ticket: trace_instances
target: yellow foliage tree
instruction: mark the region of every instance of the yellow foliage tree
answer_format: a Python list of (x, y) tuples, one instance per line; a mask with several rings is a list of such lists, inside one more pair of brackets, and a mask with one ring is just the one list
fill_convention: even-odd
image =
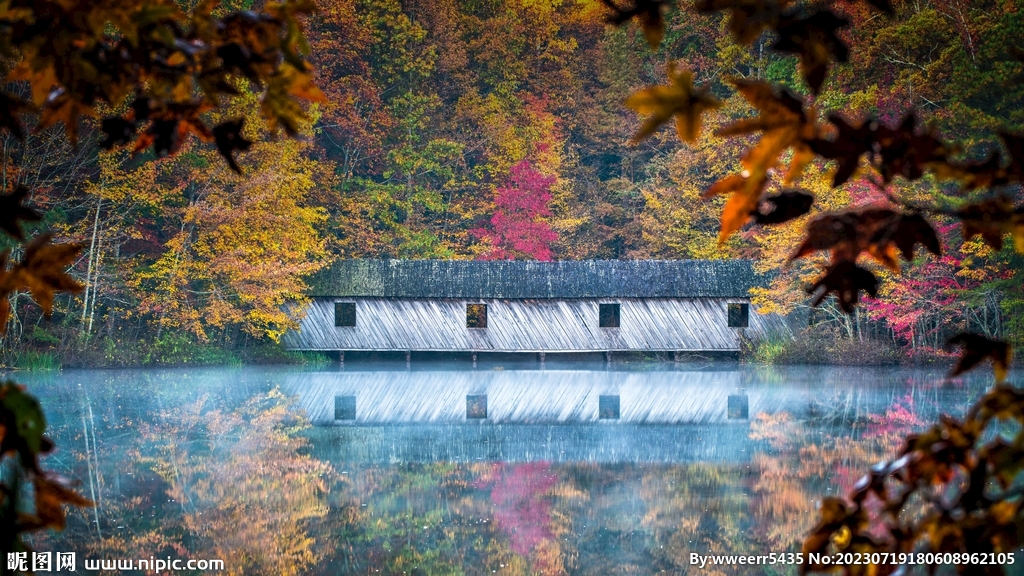
[(206, 341), (212, 331), (237, 326), (253, 336), (276, 338), (297, 324), (292, 305), (305, 302), (303, 277), (326, 265), (325, 247), (317, 228), (327, 220), (322, 209), (305, 204), (314, 185), (315, 162), (302, 155), (302, 143), (290, 142), (257, 143), (246, 157), (247, 176), (243, 178), (223, 169), (210, 170), (202, 161), (189, 170), (189, 204), (181, 214), (180, 231), (166, 242), (167, 252), (136, 276), (136, 284), (144, 290), (143, 309), (158, 314), (162, 324), (184, 328)]

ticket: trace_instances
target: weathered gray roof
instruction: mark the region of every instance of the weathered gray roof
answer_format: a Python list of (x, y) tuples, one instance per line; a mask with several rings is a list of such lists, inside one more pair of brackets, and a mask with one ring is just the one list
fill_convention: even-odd
[(695, 260), (671, 261), (644, 260), (536, 262), (532, 261), (357, 260), (340, 260), (333, 266), (317, 275), (311, 283), (310, 296), (339, 297), (431, 298), (577, 298), (600, 297), (663, 298), (688, 297), (746, 297), (751, 287), (764, 284), (764, 279), (753, 271), (751, 262), (746, 260), (713, 261)]

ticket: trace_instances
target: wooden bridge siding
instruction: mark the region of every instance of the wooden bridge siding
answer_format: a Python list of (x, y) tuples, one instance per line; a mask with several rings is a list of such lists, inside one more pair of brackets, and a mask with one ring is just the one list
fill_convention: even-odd
[[(598, 299), (576, 300), (468, 300), (462, 299), (316, 298), (307, 309), (299, 331), (286, 334), (285, 345), (292, 349), (306, 350), (439, 351), (540, 351), (673, 350), (685, 351), (738, 350), (738, 331), (727, 327), (726, 303), (745, 300), (726, 298), (659, 299), (607, 299), (621, 304), (621, 327), (617, 329), (598, 328)], [(774, 316), (761, 316), (751, 311), (747, 335), (755, 338), (770, 331), (786, 329), (782, 319)], [(355, 301), (357, 305), (357, 327), (334, 327), (334, 305), (335, 301)], [(470, 302), (488, 303), (488, 327), (484, 329), (465, 328), (465, 305)]]

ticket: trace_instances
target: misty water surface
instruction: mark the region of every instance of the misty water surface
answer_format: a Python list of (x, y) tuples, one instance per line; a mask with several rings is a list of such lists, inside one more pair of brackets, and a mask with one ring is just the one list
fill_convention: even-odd
[[(46, 465), (81, 481), (80, 491), (97, 502), (96, 509), (72, 512), (66, 532), (35, 539), (38, 550), (74, 550), (82, 557), (143, 558), (164, 556), (225, 559), (230, 574), (617, 574), (687, 573), (689, 554), (794, 552), (814, 520), (816, 501), (848, 489), (870, 465), (896, 452), (902, 436), (945, 413), (960, 414), (992, 382), (985, 372), (949, 382), (936, 370), (776, 367), (715, 364), (635, 370), (592, 368), (531, 370), (349, 365), (346, 370), (249, 367), (199, 370), (71, 371), (17, 375), (43, 401), (58, 448)], [(781, 565), (755, 573), (794, 573)], [(478, 411), (485, 396), (486, 418)]]

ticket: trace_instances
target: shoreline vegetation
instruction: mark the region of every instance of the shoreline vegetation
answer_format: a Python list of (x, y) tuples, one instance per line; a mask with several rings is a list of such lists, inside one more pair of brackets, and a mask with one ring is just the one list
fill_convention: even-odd
[[(59, 370), (64, 368), (85, 369), (270, 365), (324, 366), (338, 361), (331, 353), (292, 351), (272, 342), (259, 342), (233, 348), (211, 343), (200, 343), (180, 333), (170, 333), (155, 339), (121, 340), (103, 337), (84, 342), (64, 341), (42, 328), (36, 327), (16, 348), (5, 350), (0, 362), (0, 368), (31, 371)], [(862, 334), (851, 338), (828, 326), (815, 326), (791, 334), (777, 333), (757, 341), (743, 340), (739, 353), (683, 353), (680, 358), (684, 362), (727, 359), (745, 363), (771, 365), (904, 366), (917, 366), (949, 363), (954, 355), (941, 349), (926, 347), (899, 347), (894, 340)], [(614, 364), (637, 366), (675, 363), (675, 356), (669, 353), (647, 352), (618, 352), (614, 354)], [(528, 355), (496, 354), (504, 361), (492, 361), (493, 366), (529, 364)], [(397, 361), (400, 353), (391, 354), (348, 356), (349, 361)], [(599, 354), (563, 355), (561, 362), (578, 362), (596, 358)], [(434, 354), (428, 361), (447, 360), (458, 362), (462, 357), (455, 352), (446, 356)]]
[(23, 346), (16, 350), (6, 350), (0, 368), (33, 371), (58, 370), (64, 368), (98, 369), (119, 368), (183, 367), (262, 365), (318, 365), (327, 364), (331, 361), (326, 355), (314, 353), (303, 353), (287, 350), (275, 343), (261, 343), (243, 348), (230, 349), (209, 344), (198, 343), (180, 334), (171, 334), (159, 339), (125, 342), (104, 338), (95, 340), (84, 345), (63, 347)]

